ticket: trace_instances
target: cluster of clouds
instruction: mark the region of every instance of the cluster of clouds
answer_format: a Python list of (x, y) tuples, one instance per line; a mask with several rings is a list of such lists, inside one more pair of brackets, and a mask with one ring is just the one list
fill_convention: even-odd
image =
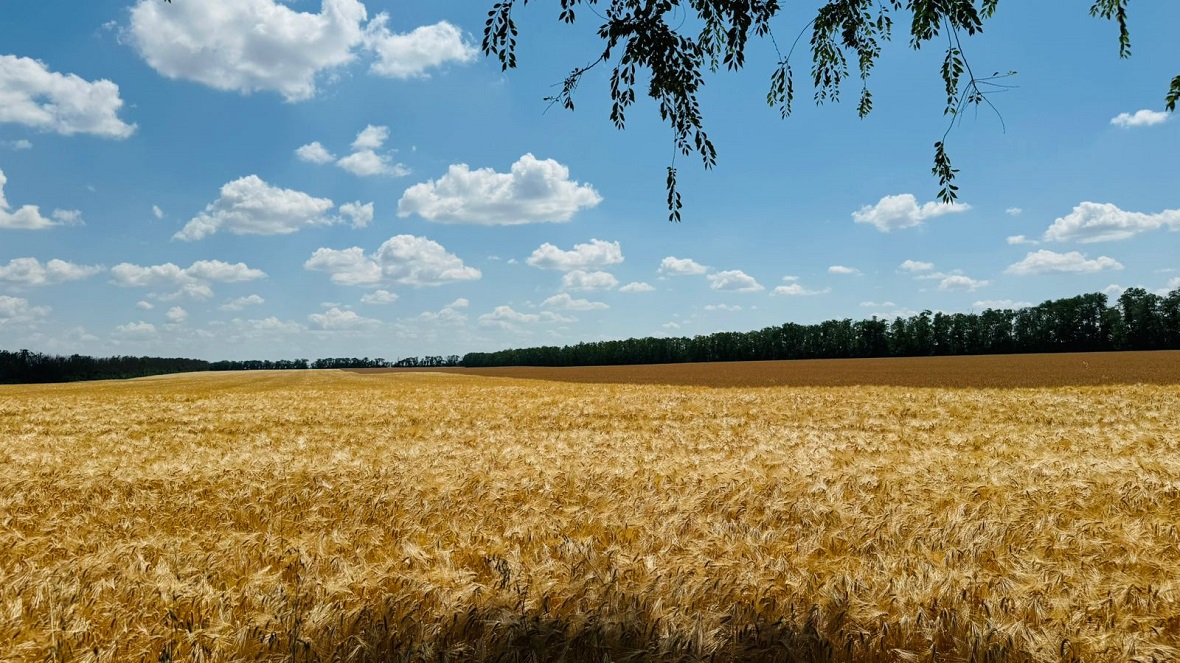
[(357, 61), (363, 53), (370, 58), (369, 74), (399, 79), (426, 78), (431, 70), (450, 64), (472, 63), (478, 52), (457, 27), (445, 21), (400, 33), (389, 30), (389, 15), (380, 12), (370, 20), (366, 6), (358, 0), (323, 0), (319, 13), (298, 11), (277, 0), (211, 0), (165, 4), (152, 0), (139, 0), (131, 11), (129, 24), (122, 34), (150, 67), (165, 77), (193, 81), (215, 89), (247, 94), (264, 91), (277, 92), (289, 102), (305, 101), (316, 96), (319, 84), (326, 76)]
[(346, 156), (338, 158), (320, 143), (316, 141), (302, 146), (295, 150), (296, 156), (303, 161), (320, 165), (332, 163), (346, 171), (361, 177), (386, 176), (400, 177), (410, 174), (410, 169), (403, 164), (394, 162), (391, 155), (378, 153), (389, 137), (389, 129), (385, 126), (368, 125), (365, 129), (361, 130), (351, 145), (351, 152)]
[(343, 249), (319, 248), (304, 264), (305, 269), (327, 273), (334, 284), (349, 286), (377, 286), (385, 284), (394, 284), (414, 286), (436, 286), (455, 282), (477, 280), (483, 276), (480, 270), (466, 265), (461, 259), (446, 250), (441, 244), (423, 237), (405, 234), (392, 237), (370, 254), (360, 247)]

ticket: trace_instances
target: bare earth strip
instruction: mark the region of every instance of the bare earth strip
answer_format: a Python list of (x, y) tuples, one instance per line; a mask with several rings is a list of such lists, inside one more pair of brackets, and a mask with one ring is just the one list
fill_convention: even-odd
[(508, 377), (572, 382), (689, 385), (724, 387), (814, 386), (852, 386), (863, 385), (929, 387), (979, 387), (1012, 388), (1122, 384), (1180, 384), (1180, 351), (1156, 351), (968, 356), (699, 363), (576, 367), (526, 367), (402, 369), (358, 369), (360, 373), (377, 372), (440, 371), (491, 377)]
[(296, 371), (175, 376), (120, 382), (0, 388), (0, 661), (531, 661), (1143, 661), (1180, 659), (1180, 386), (1150, 384), (1024, 389), (789, 387), (734, 389), (628, 384), (582, 384), (468, 376)]

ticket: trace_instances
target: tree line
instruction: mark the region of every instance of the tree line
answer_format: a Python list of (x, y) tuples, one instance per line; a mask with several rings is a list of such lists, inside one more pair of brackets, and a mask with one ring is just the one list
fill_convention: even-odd
[(131, 378), (182, 372), (219, 371), (523, 366), (566, 366), (909, 356), (1180, 349), (1180, 287), (1163, 296), (1136, 287), (1126, 290), (1112, 306), (1104, 293), (1085, 294), (1018, 309), (988, 309), (980, 313), (950, 313), (923, 311), (910, 317), (831, 320), (809, 325), (790, 323), (748, 332), (722, 332), (694, 337), (660, 338), (652, 337), (504, 350), (498, 352), (400, 358), (392, 361), (382, 358), (335, 358), (279, 360), (207, 361), (195, 359), (121, 356), (100, 358), (78, 355), (64, 357), (21, 350), (17, 352), (0, 350), (0, 384), (61, 382)]
[(810, 325), (790, 323), (749, 332), (722, 332), (688, 338), (644, 338), (515, 349), (465, 355), (461, 363), (467, 367), (513, 366), (571, 366), (873, 357), (1180, 349), (1180, 287), (1163, 297), (1140, 288), (1127, 289), (1111, 307), (1106, 294), (1098, 293), (1047, 301), (1039, 305), (1017, 309), (988, 309), (980, 313), (947, 313), (927, 311), (896, 319), (832, 320)]

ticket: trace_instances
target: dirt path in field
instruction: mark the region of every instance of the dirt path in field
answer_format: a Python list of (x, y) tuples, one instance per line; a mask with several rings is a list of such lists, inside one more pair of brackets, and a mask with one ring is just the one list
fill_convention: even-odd
[(418, 372), (424, 371), (495, 377), (505, 377), (583, 383), (612, 383), (690, 385), (718, 387), (823, 386), (879, 385), (883, 386), (1008, 388), (1134, 384), (1180, 384), (1180, 351), (1082, 353), (777, 361), (578, 367), (529, 367), (398, 369), (359, 369), (357, 373)]

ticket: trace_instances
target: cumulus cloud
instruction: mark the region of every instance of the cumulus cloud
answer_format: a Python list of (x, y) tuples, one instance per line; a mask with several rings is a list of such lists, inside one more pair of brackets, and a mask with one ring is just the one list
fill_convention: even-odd
[(36, 258), (14, 258), (5, 265), (0, 265), (0, 281), (25, 286), (44, 286), (86, 279), (104, 270), (101, 266), (80, 265), (57, 259), (52, 259), (43, 264)]
[(1121, 240), (1130, 238), (1142, 233), (1163, 228), (1173, 231), (1180, 231), (1180, 209), (1171, 209), (1152, 214), (1125, 211), (1112, 204), (1082, 202), (1068, 215), (1056, 219), (1044, 234), (1045, 241), (1074, 241), (1086, 243)]
[(482, 277), (480, 270), (465, 265), (461, 259), (445, 250), (443, 246), (427, 238), (410, 235), (397, 235), (384, 242), (375, 253), (367, 254), (359, 246), (341, 250), (323, 248), (317, 249), (304, 265), (306, 269), (329, 273), (333, 283), (362, 286), (389, 283), (418, 286), (432, 286), (461, 281), (476, 280)]
[(0, 329), (7, 327), (20, 327), (32, 325), (44, 319), (51, 311), (50, 307), (40, 306), (32, 306), (27, 299), (0, 295)]
[(934, 263), (910, 260), (906, 260), (899, 266), (899, 270), (911, 273), (916, 273), (929, 271), (934, 268)]
[(136, 308), (143, 310), (152, 310), (155, 308), (153, 303), (147, 301), (141, 300), (136, 303)]
[(426, 311), (420, 314), (416, 319), (421, 322), (438, 323), (455, 326), (465, 324), (467, 320), (467, 316), (461, 310), (468, 308), (470, 304), (469, 300), (462, 298), (458, 298), (452, 303), (438, 311)]
[(1169, 117), (1168, 113), (1146, 109), (1142, 109), (1132, 114), (1125, 112), (1119, 114), (1110, 120), (1110, 124), (1124, 128), (1152, 126), (1164, 123)]
[(563, 251), (553, 244), (545, 243), (536, 249), (526, 261), (528, 265), (542, 269), (549, 269), (567, 271), (594, 269), (619, 264), (625, 261), (618, 241), (610, 242), (591, 238), (590, 243), (576, 244), (570, 251)]
[(308, 320), (319, 329), (326, 331), (342, 331), (372, 328), (380, 325), (380, 321), (362, 316), (353, 311), (333, 307), (322, 313), (315, 313), (308, 315)]
[(157, 220), (162, 220), (166, 214), (161, 207), (157, 205), (152, 205), (152, 212)]
[(321, 165), (334, 162), (340, 168), (357, 176), (366, 177), (387, 175), (397, 177), (408, 175), (412, 171), (404, 164), (396, 163), (391, 155), (378, 153), (375, 151), (383, 147), (390, 134), (388, 127), (383, 126), (368, 125), (359, 132), (351, 147), (352, 153), (339, 159), (319, 142), (313, 142), (296, 149), (296, 156), (304, 161)]
[(657, 272), (662, 275), (669, 276), (684, 276), (701, 275), (707, 273), (708, 268), (691, 259), (683, 258), (683, 259), (670, 256), (664, 258), (661, 262)]
[[(342, 222), (342, 218), (329, 215), (334, 205), (331, 199), (313, 197), (303, 192), (271, 186), (256, 175), (250, 175), (222, 185), (219, 199), (208, 205), (203, 212), (188, 222), (173, 238), (185, 241), (200, 240), (221, 230), (237, 234), (275, 235), (292, 233), (306, 227), (329, 225)], [(363, 226), (372, 218), (372, 206), (351, 203), (341, 207), (341, 212), (350, 217), (355, 228)]]
[(156, 336), (158, 331), (155, 325), (142, 321), (138, 321), (116, 326), (113, 332), (114, 336), (127, 339), (144, 339)]
[[(76, 211), (56, 210), (51, 214), (51, 218), (47, 218), (41, 214), (39, 206), (35, 205), (23, 205), (14, 212), (5, 195), (4, 189), (7, 183), (7, 178), (2, 170), (0, 170), (0, 229), (39, 230), (64, 225), (72, 225), (80, 222), (80, 213)], [(4, 93), (0, 90), (0, 100)], [(0, 108), (4, 103), (0, 102)]]
[(176, 324), (184, 323), (188, 318), (188, 312), (180, 306), (170, 308), (166, 313), (165, 316), (169, 322)]
[(833, 265), (828, 268), (828, 272), (832, 274), (843, 275), (861, 275), (862, 272), (858, 268), (841, 265)]
[(1056, 273), (1092, 273), (1107, 270), (1123, 270), (1123, 265), (1117, 261), (1106, 256), (1101, 256), (1095, 259), (1088, 259), (1080, 252), (1058, 253), (1046, 249), (1028, 253), (1023, 260), (1008, 267), (1004, 273), (1016, 275), (1034, 275)]
[(395, 303), (399, 298), (397, 294), (383, 289), (379, 289), (370, 293), (367, 293), (360, 298), (361, 303), (373, 305), (380, 305)]
[(722, 291), (745, 292), (756, 292), (764, 290), (763, 286), (757, 282), (755, 278), (745, 273), (741, 270), (727, 270), (708, 275), (711, 289)]
[(543, 307), (565, 310), (578, 311), (602, 310), (610, 308), (608, 305), (602, 302), (591, 301), (586, 299), (577, 299), (573, 298), (567, 293), (561, 293), (548, 298), (541, 303)]
[(1040, 243), (1035, 240), (1030, 239), (1023, 235), (1015, 235), (1013, 236), (1008, 236), (1006, 240), (1008, 245), (1034, 245)]
[(562, 280), (562, 289), (578, 291), (609, 290), (618, 285), (618, 279), (608, 272), (599, 271), (589, 272), (581, 270), (574, 270), (564, 274)]
[(373, 219), (375, 214), (373, 203), (362, 204), (359, 201), (355, 202), (342, 204), (339, 209), (341, 214), (345, 217), (351, 219), (351, 225), (355, 228), (362, 228), (367, 226)]
[(13, 141), (4, 141), (0, 142), (0, 146), (12, 150), (19, 151), (28, 150), (33, 148), (33, 143), (26, 139), (20, 139)]
[(988, 285), (990, 281), (974, 279), (965, 275), (959, 274), (951, 274), (945, 276), (941, 279), (938, 287), (940, 290), (953, 291), (966, 291), (971, 292)]
[(88, 134), (106, 138), (123, 139), (133, 134), (137, 126), (119, 120), (118, 114), (124, 104), (117, 85), (108, 80), (89, 82), (75, 75), (51, 72), (44, 63), (28, 58), (4, 55), (0, 59), (0, 123), (15, 123), (63, 135)]
[(619, 291), (625, 293), (633, 293), (650, 292), (656, 290), (653, 286), (645, 282), (631, 282), (619, 288)]
[(1007, 215), (1014, 216), (1019, 216), (1023, 213), (1023, 209), (1019, 207), (1008, 207), (1005, 211)]
[(567, 167), (552, 159), (538, 159), (529, 152), (513, 164), (509, 173), (499, 173), (489, 168), (472, 170), (465, 164), (452, 165), (440, 179), (417, 184), (407, 189), (399, 202), (398, 213), (401, 218), (416, 214), (425, 219), (441, 223), (487, 225), (514, 225), (545, 222), (567, 222), (579, 211), (597, 206), (603, 199), (592, 186), (570, 180), (570, 173)]
[(126, 287), (177, 289), (172, 293), (159, 297), (164, 300), (187, 296), (202, 299), (212, 298), (211, 282), (230, 283), (255, 280), (267, 277), (266, 272), (248, 267), (245, 263), (228, 263), (217, 260), (196, 262), (186, 269), (171, 263), (143, 266), (122, 262), (111, 269), (112, 282), (117, 286)]
[(131, 10), (130, 41), (149, 66), (168, 78), (191, 80), (213, 88), (247, 94), (258, 91), (276, 91), (291, 102), (309, 99), (316, 94), (316, 79), (323, 73), (350, 63), (357, 57), (354, 51), (364, 40), (365, 6), (357, 0), (323, 0), (320, 13), (299, 12), (275, 0), (206, 0), (166, 4), (153, 0), (140, 0)]
[(369, 25), (365, 45), (376, 54), (377, 58), (370, 68), (371, 73), (381, 76), (400, 79), (426, 77), (429, 70), (451, 63), (469, 63), (475, 60), (478, 51), (474, 46), (466, 42), (461, 31), (446, 21), (431, 25), (419, 27), (408, 33), (400, 34), (391, 32), (387, 27), (388, 17), (380, 13)]
[(411, 171), (402, 164), (394, 162), (390, 156), (379, 154), (372, 150), (362, 150), (337, 160), (337, 166), (355, 175), (363, 177), (386, 175), (398, 177), (408, 175)]
[(240, 311), (249, 306), (261, 305), (265, 303), (265, 299), (256, 294), (252, 295), (231, 299), (218, 308), (223, 311)]
[(786, 276), (782, 279), (788, 284), (775, 287), (772, 294), (778, 296), (816, 296), (826, 294), (830, 292), (830, 288), (818, 289), (811, 289), (804, 286), (798, 282), (798, 277), (792, 276)]
[(712, 312), (714, 311), (735, 312), (742, 311), (743, 307), (739, 305), (734, 305), (719, 304), (715, 305), (706, 305), (703, 310)]
[(947, 214), (964, 212), (970, 209), (969, 205), (957, 203), (928, 202), (919, 206), (916, 197), (908, 193), (893, 196), (885, 196), (877, 204), (864, 206), (852, 215), (855, 222), (870, 224), (882, 232), (913, 227), (922, 225), (926, 220)]
[(538, 322), (542, 317), (538, 314), (533, 314), (518, 312), (510, 306), (504, 305), (495, 307), (491, 313), (481, 315), (478, 320), (481, 325), (488, 326), (498, 326), (498, 323), (521, 323), (525, 324)]
[(336, 157), (321, 144), (317, 140), (296, 149), (295, 153), (298, 158), (303, 161), (322, 165), (335, 161)]

